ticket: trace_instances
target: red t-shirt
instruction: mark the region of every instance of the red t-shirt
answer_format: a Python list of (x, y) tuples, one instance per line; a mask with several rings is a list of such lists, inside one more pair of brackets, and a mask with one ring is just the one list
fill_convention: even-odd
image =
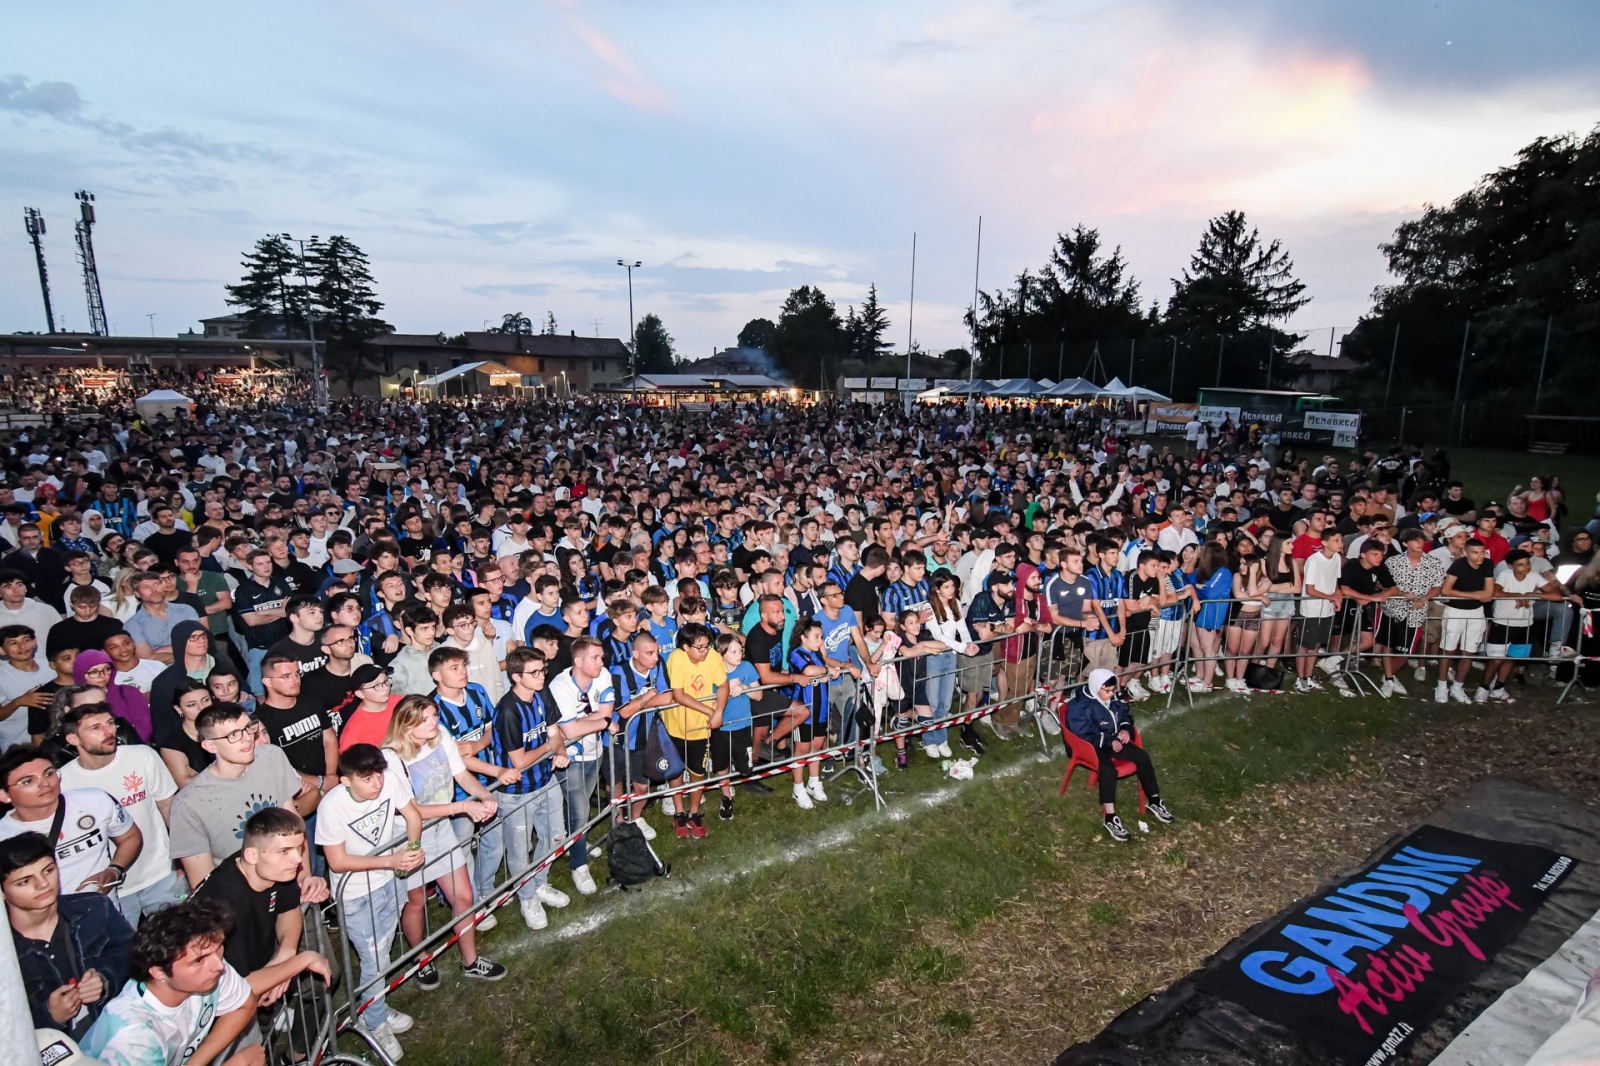
[(1291, 547), (1292, 557), (1303, 561), (1320, 551), (1322, 546), (1321, 537), (1308, 534), (1302, 534), (1293, 539)]
[(382, 747), (395, 709), (402, 697), (396, 694), (390, 696), (383, 711), (375, 712), (356, 710), (349, 713), (344, 727), (339, 737), (339, 749), (342, 753), (354, 744), (365, 743)]

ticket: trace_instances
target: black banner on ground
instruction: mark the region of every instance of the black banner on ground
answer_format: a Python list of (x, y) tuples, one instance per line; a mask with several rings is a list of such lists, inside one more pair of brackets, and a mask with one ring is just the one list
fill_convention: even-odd
[(1197, 982), (1199, 989), (1234, 1001), (1256, 1015), (1312, 1037), (1342, 1063), (1375, 1065), (1391, 1061), (1412, 1034), (1481, 970), (1489, 958), (1510, 942), (1573, 866), (1574, 860), (1539, 847), (1495, 841), (1424, 825), (1332, 890), (1298, 903), (1235, 958), (1205, 970)]

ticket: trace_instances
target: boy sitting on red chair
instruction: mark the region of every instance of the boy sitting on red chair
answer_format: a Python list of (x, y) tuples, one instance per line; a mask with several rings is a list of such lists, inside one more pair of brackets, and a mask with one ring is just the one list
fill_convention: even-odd
[(1148, 754), (1136, 743), (1137, 736), (1130, 709), (1126, 703), (1116, 698), (1116, 674), (1107, 668), (1092, 671), (1086, 684), (1072, 699), (1066, 709), (1066, 729), (1095, 749), (1097, 760), (1099, 798), (1103, 807), (1105, 829), (1114, 840), (1126, 842), (1130, 835), (1114, 811), (1118, 777), (1117, 760), (1132, 764), (1147, 802), (1150, 813), (1163, 823), (1171, 823), (1174, 817), (1161, 801), (1155, 773)]

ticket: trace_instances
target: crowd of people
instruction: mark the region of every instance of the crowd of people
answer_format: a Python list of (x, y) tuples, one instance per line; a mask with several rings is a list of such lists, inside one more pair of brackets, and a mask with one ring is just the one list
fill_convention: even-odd
[[(518, 878), (519, 914), (535, 930), (576, 894), (599, 891), (583, 829), (614, 802), (645, 837), (706, 838), (710, 798), (725, 822), (746, 802), (777, 802), (751, 768), (783, 763), (789, 800), (807, 811), (825, 802), (845, 744), (883, 773), (1009, 740), (1027, 729), (1064, 727), (1096, 752), (1106, 833), (1127, 840), (1115, 803), (1118, 761), (1133, 765), (1154, 818), (1171, 821), (1128, 705), (1175, 689), (1314, 692), (1376, 662), (1387, 698), (1432, 675), (1436, 701), (1508, 701), (1533, 664), (1575, 654), (1577, 606), (1600, 606), (1593, 522), (1559, 537), (1565, 503), (1553, 478), (1494, 502), (1472, 500), (1442, 454), (1370, 453), (1348, 461), (1266, 454), (1228, 425), (1179, 455), (1055, 408), (973, 414), (961, 405), (899, 410), (750, 404), (687, 412), (583, 398), (539, 403), (348, 401), (321, 415), (290, 403), (203, 407), (194, 419), (143, 421), (116, 406), (16, 434), (5, 446), (0, 539), (0, 879), (37, 1026), (65, 1030), (106, 1063), (261, 1061), (259, 1014), (298, 980), (328, 977), (328, 960), (300, 948), (303, 905), (338, 913), (366, 985), (384, 972), (396, 943), (419, 944), (433, 892), (454, 915), (461, 980), (495, 982), (507, 971), (477, 947), (496, 919), (468, 914), (507, 877)], [(394, 1059), (413, 1020), (386, 1002), (379, 985), (358, 1023)], [(424, 991), (443, 981), (435, 960), (415, 976)], [(983, 716), (949, 731), (939, 724), (961, 710)]]

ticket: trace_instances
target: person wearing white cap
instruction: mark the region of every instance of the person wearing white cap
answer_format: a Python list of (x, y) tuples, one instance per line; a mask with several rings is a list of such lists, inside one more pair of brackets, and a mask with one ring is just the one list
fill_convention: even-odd
[(1171, 823), (1174, 817), (1162, 802), (1154, 770), (1147, 751), (1134, 743), (1135, 727), (1129, 706), (1117, 697), (1116, 674), (1107, 668), (1092, 670), (1086, 683), (1067, 707), (1067, 729), (1094, 747), (1098, 757), (1098, 787), (1106, 831), (1115, 840), (1126, 843), (1130, 834), (1114, 811), (1118, 777), (1114, 761), (1120, 758), (1134, 764), (1138, 779), (1147, 799), (1149, 812), (1162, 823)]

